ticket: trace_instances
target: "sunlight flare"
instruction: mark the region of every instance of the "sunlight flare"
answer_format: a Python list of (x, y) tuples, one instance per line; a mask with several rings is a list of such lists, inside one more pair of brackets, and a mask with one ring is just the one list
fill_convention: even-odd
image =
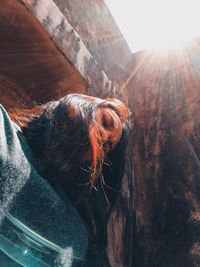
[(199, 4), (198, 0), (157, 0), (117, 0), (105, 0), (110, 10), (129, 46), (132, 52), (134, 52), (145, 49), (157, 48), (161, 49), (179, 47), (183, 44), (191, 39), (200, 35), (200, 28)]

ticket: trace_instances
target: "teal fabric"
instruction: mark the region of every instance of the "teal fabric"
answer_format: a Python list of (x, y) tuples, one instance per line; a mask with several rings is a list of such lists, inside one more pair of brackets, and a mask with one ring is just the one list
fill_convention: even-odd
[[(0, 206), (1, 210), (0, 215), (0, 230), (3, 224), (5, 211), (9, 212), (13, 216), (28, 227), (46, 239), (62, 248), (59, 258), (61, 259), (59, 263), (57, 262), (55, 266), (77, 266), (74, 264), (78, 259), (83, 260), (85, 256), (88, 244), (87, 236), (81, 219), (75, 208), (71, 205), (69, 201), (63, 201), (52, 188), (47, 181), (40, 176), (34, 167), (33, 162), (33, 157), (30, 149), (26, 143), (20, 132), (20, 128), (12, 122), (4, 108), (0, 104)], [(71, 253), (68, 253), (70, 248)]]

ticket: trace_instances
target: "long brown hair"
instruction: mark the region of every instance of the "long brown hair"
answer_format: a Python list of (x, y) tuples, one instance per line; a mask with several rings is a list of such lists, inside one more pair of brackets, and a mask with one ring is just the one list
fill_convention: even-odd
[[(20, 126), (27, 141), (35, 154), (42, 153), (51, 164), (58, 168), (62, 172), (72, 167), (74, 160), (79, 162), (84, 158), (88, 158), (91, 160), (90, 173), (91, 178), (89, 182), (93, 187), (95, 179), (101, 172), (105, 154), (101, 136), (101, 130), (95, 121), (95, 113), (97, 108), (108, 107), (114, 110), (119, 117), (122, 123), (125, 122), (128, 116), (128, 111), (125, 105), (120, 101), (118, 99), (112, 98), (101, 99), (80, 94), (70, 94), (57, 101), (53, 101), (41, 106), (36, 107), (33, 109), (26, 110), (10, 113), (11, 119)], [(71, 140), (67, 143), (67, 139)]]

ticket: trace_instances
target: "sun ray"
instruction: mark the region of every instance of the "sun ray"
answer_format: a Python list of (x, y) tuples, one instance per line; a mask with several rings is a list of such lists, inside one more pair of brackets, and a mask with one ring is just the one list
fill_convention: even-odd
[(145, 49), (161, 49), (178, 48), (191, 39), (200, 35), (200, 31), (199, 27), (200, 23), (200, 17), (198, 13), (199, 1), (197, 0), (167, 0), (169, 1), (161, 0), (125, 0), (121, 1), (111, 0), (105, 0), (122, 33), (127, 41), (132, 52), (136, 52)]

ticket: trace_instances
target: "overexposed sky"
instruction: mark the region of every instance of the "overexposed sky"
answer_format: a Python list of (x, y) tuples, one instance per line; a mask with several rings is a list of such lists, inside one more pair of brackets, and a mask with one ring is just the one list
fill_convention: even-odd
[(199, 35), (200, 37), (200, 14), (199, 10), (200, 4), (200, 0), (105, 0), (105, 1), (127, 42), (132, 52), (136, 52), (143, 49), (154, 48), (165, 48), (177, 46)]

